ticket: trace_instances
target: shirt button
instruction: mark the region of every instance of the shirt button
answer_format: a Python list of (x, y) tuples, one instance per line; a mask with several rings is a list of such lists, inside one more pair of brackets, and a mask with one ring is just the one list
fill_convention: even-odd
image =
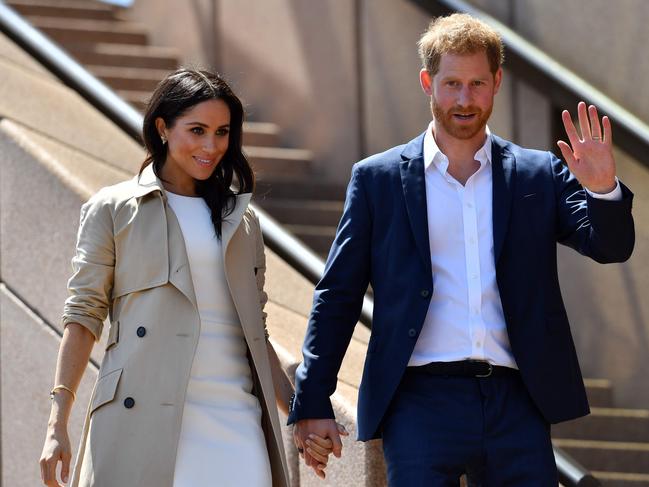
[(138, 337), (144, 337), (146, 334), (146, 328), (142, 326), (141, 326), (137, 328), (136, 333)]
[(417, 334), (416, 330), (414, 328), (410, 328), (408, 332), (409, 337), (414, 338)]
[(123, 403), (125, 408), (130, 409), (134, 407), (135, 403), (134, 399), (131, 397), (126, 397)]
[(426, 289), (422, 290), (421, 289), (420, 295), (424, 298), (425, 298), (429, 296), (429, 291)]
[(476, 342), (476, 347), (481, 347), (481, 342), (479, 341)]

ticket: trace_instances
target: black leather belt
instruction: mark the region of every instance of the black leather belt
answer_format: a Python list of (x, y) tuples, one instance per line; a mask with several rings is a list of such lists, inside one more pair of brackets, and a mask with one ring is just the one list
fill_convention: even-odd
[(412, 371), (421, 371), (431, 375), (442, 376), (484, 378), (494, 376), (510, 375), (519, 373), (516, 369), (502, 366), (494, 365), (488, 362), (479, 360), (463, 360), (465, 361), (443, 362), (433, 362), (420, 366), (407, 367)]

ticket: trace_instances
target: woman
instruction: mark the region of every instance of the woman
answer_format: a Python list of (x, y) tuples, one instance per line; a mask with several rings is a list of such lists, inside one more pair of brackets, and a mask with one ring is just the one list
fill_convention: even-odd
[[(105, 318), (110, 317), (108, 342), (87, 414), (71, 486), (181, 486), (289, 486), (276, 403), (286, 413), (292, 387), (265, 332), (264, 250), (259, 221), (248, 206), (255, 178), (241, 148), (243, 113), (241, 102), (221, 78), (205, 71), (179, 70), (162, 81), (152, 96), (144, 118), (143, 139), (149, 155), (136, 178), (101, 190), (82, 207), (76, 254), (63, 317), (64, 332), (58, 359), (48, 432), (41, 459), (41, 472), (44, 484), (57, 487), (56, 468), (60, 460), (62, 481), (68, 481), (71, 452), (66, 423), (94, 342), (100, 339)], [(311, 447), (321, 463), (316, 470), (322, 478), (332, 442), (315, 437)]]

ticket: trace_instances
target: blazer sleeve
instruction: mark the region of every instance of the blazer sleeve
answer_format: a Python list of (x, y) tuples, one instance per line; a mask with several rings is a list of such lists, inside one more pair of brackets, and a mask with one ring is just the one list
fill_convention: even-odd
[(624, 262), (631, 256), (634, 246), (635, 238), (634, 223), (631, 210), (632, 206), (633, 194), (621, 181), (622, 199), (617, 201), (605, 200), (594, 198), (585, 191), (563, 162), (555, 156), (551, 155), (555, 191), (558, 202), (558, 218), (557, 241), (568, 246), (600, 263)]
[(353, 168), (342, 216), (328, 257), (323, 276), (315, 289), (313, 305), (303, 346), (303, 361), (296, 370), (296, 392), (288, 423), (307, 418), (333, 418), (334, 414), (330, 399), (336, 388), (337, 376), (355, 326), (359, 318), (365, 292), (369, 283), (372, 222), (370, 209), (362, 178), (362, 167), (357, 164)]
[(61, 325), (65, 326), (69, 323), (79, 323), (92, 332), (96, 340), (100, 339), (103, 327), (103, 323), (108, 313), (113, 284), (115, 256), (112, 213), (108, 203), (99, 193), (82, 206), (75, 254), (72, 260), (73, 273), (68, 283), (69, 296), (65, 302)]

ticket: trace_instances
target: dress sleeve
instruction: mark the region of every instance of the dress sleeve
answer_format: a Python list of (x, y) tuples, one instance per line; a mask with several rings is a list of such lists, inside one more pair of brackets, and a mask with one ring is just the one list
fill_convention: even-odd
[(107, 316), (109, 309), (114, 277), (115, 253), (113, 231), (113, 219), (109, 204), (98, 193), (82, 206), (75, 254), (72, 260), (73, 273), (68, 283), (69, 296), (65, 302), (62, 321), (64, 327), (69, 323), (79, 323), (93, 333), (96, 341), (100, 339), (103, 327), (103, 323)]

